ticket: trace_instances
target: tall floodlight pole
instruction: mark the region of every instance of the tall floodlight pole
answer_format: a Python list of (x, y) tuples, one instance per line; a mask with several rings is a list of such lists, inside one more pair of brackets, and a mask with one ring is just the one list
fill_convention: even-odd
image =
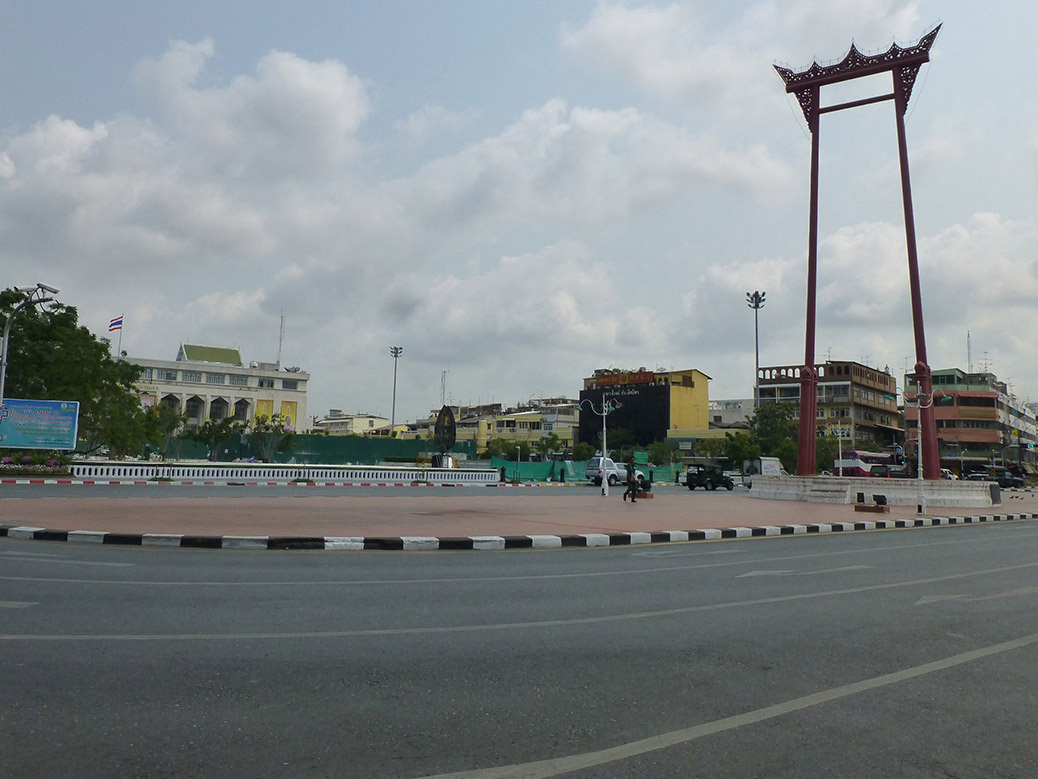
[[(801, 389), (797, 472), (801, 476), (815, 474), (817, 395), (818, 377), (814, 359), (817, 263), (819, 135), (819, 118), (821, 114), (890, 100), (894, 100), (901, 176), (910, 287), (917, 361), (915, 368), (919, 394), (925, 398), (932, 397), (931, 369), (927, 364), (913, 212), (912, 208), (904, 117), (915, 80), (922, 65), (930, 60), (929, 52), (940, 29), (940, 23), (913, 45), (903, 48), (894, 43), (885, 53), (864, 56), (853, 44), (844, 60), (824, 67), (815, 61), (808, 69), (798, 72), (775, 64), (775, 69), (786, 84), (786, 92), (795, 94), (812, 135), (807, 299), (806, 314), (805, 360), (800, 372)], [(894, 87), (892, 93), (821, 107), (820, 87), (890, 71)], [(920, 408), (920, 435), (923, 441), (921, 459), (925, 479), (940, 479), (935, 419), (932, 405)]]
[(393, 436), (395, 429), (395, 408), (397, 380), (397, 371), (398, 361), (403, 351), (403, 347), (397, 346), (391, 346), (390, 353), (394, 360), (394, 367), (393, 390), (391, 420), (390, 437)]
[(755, 340), (755, 371), (754, 394), (754, 409), (756, 410), (759, 406), (759, 344), (758, 311), (764, 306), (766, 292), (755, 291), (752, 293), (746, 292), (747, 305), (754, 310)]
[(26, 299), (14, 307), (7, 316), (0, 345), (0, 413), (3, 409), (4, 392), (9, 352), (9, 337), (14, 318), (23, 309), (53, 301), (54, 297), (46, 297), (47, 294), (56, 295), (60, 290), (38, 282), (34, 287), (15, 288), (15, 292), (27, 295)]

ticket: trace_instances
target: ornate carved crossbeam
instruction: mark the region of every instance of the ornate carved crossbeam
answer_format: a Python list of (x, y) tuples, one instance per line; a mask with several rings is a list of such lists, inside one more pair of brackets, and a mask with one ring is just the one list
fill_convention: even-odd
[(847, 54), (841, 61), (826, 66), (815, 62), (805, 70), (797, 72), (776, 64), (774, 68), (785, 83), (787, 92), (795, 94), (809, 126), (816, 110), (820, 113), (894, 98), (891, 94), (822, 109), (817, 106), (815, 89), (822, 86), (888, 71), (894, 71), (899, 80), (907, 104), (920, 67), (929, 60), (929, 53), (942, 24), (937, 24), (932, 30), (924, 35), (914, 45), (902, 47), (895, 43), (885, 52), (872, 55), (863, 54), (852, 44)]

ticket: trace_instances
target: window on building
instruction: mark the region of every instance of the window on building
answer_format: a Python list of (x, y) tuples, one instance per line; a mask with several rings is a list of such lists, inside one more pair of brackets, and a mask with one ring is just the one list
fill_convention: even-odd
[(966, 407), (989, 407), (994, 408), (996, 404), (994, 397), (964, 397), (960, 396), (958, 399), (958, 405)]
[(182, 381), (186, 382), (190, 382), (201, 383), (201, 372), (183, 371), (182, 374)]
[(177, 371), (165, 369), (157, 369), (156, 373), (157, 375), (157, 379), (161, 381), (177, 381)]
[(224, 374), (215, 374), (207, 373), (205, 379), (207, 384), (219, 384), (221, 385), (225, 383), (225, 378), (226, 378)]
[(282, 388), (286, 390), (296, 390), (298, 387), (298, 380), (282, 379)]
[(248, 377), (243, 375), (230, 375), (228, 383), (233, 386), (248, 386)]
[(153, 376), (153, 370), (149, 368), (146, 368), (141, 371), (139, 379), (146, 381), (151, 381)]
[(258, 381), (258, 387), (263, 388), (274, 389), (274, 380), (267, 378), (260, 378)]

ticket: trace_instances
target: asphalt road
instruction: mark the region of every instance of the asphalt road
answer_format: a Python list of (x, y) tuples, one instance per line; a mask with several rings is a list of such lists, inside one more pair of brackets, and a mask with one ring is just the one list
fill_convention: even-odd
[(1034, 734), (1038, 705), (1038, 521), (645, 547), (479, 553), (231, 552), (98, 547), (0, 539), (0, 661), (2, 668), (0, 775), (7, 777), (418, 777), (446, 774), (474, 777), (835, 777), (1032, 777), (1038, 775), (1038, 746)]

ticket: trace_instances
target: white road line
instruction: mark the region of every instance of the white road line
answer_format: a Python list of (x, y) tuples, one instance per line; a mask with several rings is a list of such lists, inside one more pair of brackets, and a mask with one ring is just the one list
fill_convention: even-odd
[(329, 639), (525, 630), (533, 628), (601, 624), (686, 615), (695, 613), (799, 601), (930, 584), (1038, 567), (1038, 561), (1029, 563), (922, 579), (824, 591), (681, 607), (650, 611), (575, 618), (513, 623), (493, 623), (481, 625), (443, 626), (273, 633), (177, 634), (0, 634), (0, 641), (214, 641)]
[(534, 762), (437, 775), (426, 779), (545, 779), (626, 759), (650, 752), (689, 742), (700, 738), (764, 721), (847, 697), (903, 682), (921, 676), (1022, 648), (1038, 642), (1038, 632), (1019, 638), (883, 675), (823, 691), (745, 713), (597, 751)]
[(759, 570), (751, 571), (737, 576), (734, 578), (743, 578), (767, 576), (788, 576), (797, 573), (794, 569), (785, 569), (783, 570)]
[(25, 608), (37, 605), (38, 602), (5, 601), (0, 601), (0, 608)]
[(19, 560), (16, 558), (12, 558), (11, 562), (22, 562), (34, 564), (49, 563), (72, 566), (74, 565), (100, 567), (136, 567), (137, 563), (121, 562), (105, 562), (78, 560), (70, 558), (45, 559), (37, 558)]
[(922, 596), (914, 605), (916, 606), (945, 601), (974, 602), (979, 602), (1032, 595), (1038, 593), (1038, 587), (1028, 586), (1003, 592), (979, 596), (971, 596), (958, 594)]
[[(556, 580), (629, 576), (697, 570), (793, 561), (840, 556), (866, 554), (881, 554), (901, 550), (1005, 540), (1016, 543), (1014, 539), (969, 539), (931, 542), (848, 550), (830, 550), (825, 552), (788, 556), (759, 558), (751, 561), (741, 560), (635, 569), (598, 571), (579, 573), (437, 578), (354, 580), (218, 581), (203, 580), (193, 581), (99, 580), (47, 577), (0, 576), (0, 581), (19, 581), (49, 583), (174, 587), (192, 586), (221, 587), (300, 586), (350, 586), (363, 587), (392, 585), (490, 583), (503, 582)], [(132, 565), (123, 563), (113, 563), (112, 565)], [(841, 536), (824, 536), (833, 539)]]
[(872, 569), (876, 566), (864, 565), (854, 565), (835, 568), (803, 571), (791, 570), (761, 570), (753, 571), (734, 577), (737, 578), (742, 578), (764, 576), (807, 576), (819, 574), (836, 573), (860, 570)]

